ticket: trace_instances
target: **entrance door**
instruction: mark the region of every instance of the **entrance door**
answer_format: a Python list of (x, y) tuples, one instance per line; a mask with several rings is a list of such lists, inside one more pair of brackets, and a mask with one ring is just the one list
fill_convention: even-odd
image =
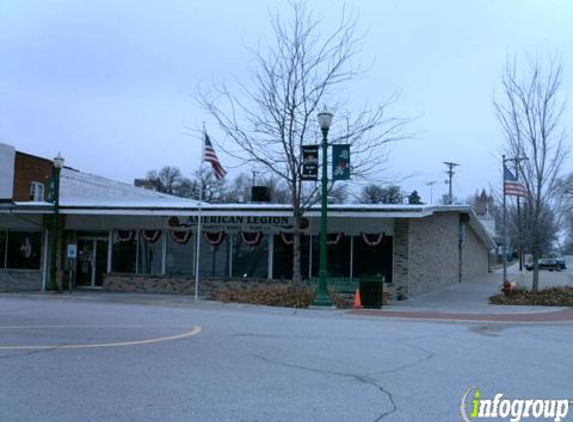
[(95, 261), (94, 282), (94, 286), (99, 287), (103, 287), (103, 279), (107, 269), (108, 243), (108, 239), (95, 239)]
[(94, 262), (94, 239), (78, 239), (77, 265), (76, 272), (76, 286), (92, 286)]
[(78, 250), (76, 276), (76, 286), (82, 287), (101, 287), (103, 284), (103, 278), (107, 268), (107, 261), (108, 239), (96, 238), (78, 238)]

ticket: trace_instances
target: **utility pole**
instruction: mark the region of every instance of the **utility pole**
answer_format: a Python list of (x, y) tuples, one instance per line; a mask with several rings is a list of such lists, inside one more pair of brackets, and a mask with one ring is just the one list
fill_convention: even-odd
[(461, 165), (453, 162), (443, 162), (448, 168), (449, 169), (445, 172), (448, 174), (448, 180), (446, 180), (446, 182), (449, 186), (448, 203), (448, 205), (452, 205), (453, 201), (453, 197), (452, 182), (453, 176), (455, 173), (453, 168), (457, 167)]
[(431, 181), (426, 183), (426, 186), (430, 186), (430, 204), (433, 205), (433, 185), (434, 185), (438, 182), (434, 181)]

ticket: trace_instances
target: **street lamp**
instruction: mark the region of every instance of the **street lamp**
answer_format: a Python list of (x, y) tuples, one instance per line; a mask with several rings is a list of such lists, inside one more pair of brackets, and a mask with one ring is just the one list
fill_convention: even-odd
[(327, 196), (327, 185), (328, 181), (327, 170), (327, 149), (328, 145), (327, 138), (330, 127), (332, 122), (333, 114), (329, 112), (326, 109), (318, 114), (318, 121), (323, 135), (321, 144), (322, 154), (321, 203), (320, 247), (320, 257), (319, 280), (318, 291), (314, 303), (315, 306), (333, 306), (329, 298), (327, 286)]
[(53, 188), (53, 195), (54, 207), (51, 238), (50, 259), (50, 275), (47, 290), (51, 290), (54, 291), (59, 290), (57, 282), (57, 267), (56, 263), (57, 259), (58, 235), (59, 198), (60, 178), (60, 173), (64, 163), (64, 159), (59, 152), (58, 154), (53, 160), (53, 174), (52, 178)]

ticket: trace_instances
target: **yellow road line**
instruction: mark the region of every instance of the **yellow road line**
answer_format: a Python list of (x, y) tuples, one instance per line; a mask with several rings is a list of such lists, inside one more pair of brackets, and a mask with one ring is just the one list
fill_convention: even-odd
[(202, 329), (198, 326), (193, 326), (190, 331), (175, 335), (142, 340), (109, 343), (89, 344), (49, 345), (9, 346), (0, 346), (0, 350), (25, 350), (72, 349), (106, 348), (115, 347), (133, 346), (150, 344), (187, 338), (200, 333)]
[(92, 328), (96, 329), (100, 328), (104, 329), (109, 328), (186, 328), (189, 326), (183, 325), (178, 326), (168, 325), (147, 325), (135, 324), (131, 325), (127, 324), (122, 325), (112, 324), (82, 325), (70, 324), (68, 325), (29, 325), (7, 326), (0, 326), (0, 330), (5, 329), (32, 329), (55, 328)]

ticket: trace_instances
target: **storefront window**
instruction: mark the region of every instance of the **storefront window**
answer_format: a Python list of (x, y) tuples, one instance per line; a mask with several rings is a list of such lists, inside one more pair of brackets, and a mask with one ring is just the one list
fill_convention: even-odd
[(134, 232), (122, 231), (116, 231), (114, 234), (114, 239), (112, 251), (112, 272), (125, 273), (136, 273), (136, 268), (137, 242), (137, 237)]
[(0, 269), (5, 268), (6, 250), (6, 232), (0, 232)]
[(261, 278), (267, 278), (268, 274), (268, 236), (262, 236), (259, 244), (249, 246), (242, 240), (240, 235), (234, 236), (233, 249), (233, 276), (236, 277)]
[(166, 270), (167, 274), (175, 274), (190, 275), (194, 274), (194, 256), (196, 237), (186, 232), (176, 232), (172, 234), (171, 232), (166, 232), (167, 239)]
[[(328, 277), (334, 277), (346, 278), (350, 277), (350, 249), (351, 237), (347, 236), (341, 235), (337, 244), (331, 245), (333, 244), (327, 245), (327, 259)], [(313, 236), (312, 261), (312, 277), (318, 277), (320, 262), (320, 235)], [(330, 238), (336, 238), (337, 234), (331, 234)]]
[(7, 249), (8, 250), (7, 257), (6, 268), (17, 269), (32, 269), (37, 270), (40, 268), (41, 254), (41, 232), (9, 232), (8, 236)]
[(353, 270), (355, 278), (364, 275), (369, 276), (382, 275), (386, 277), (386, 282), (392, 282), (393, 248), (393, 240), (392, 236), (385, 236), (378, 245), (367, 244), (361, 236), (355, 236), (354, 251), (354, 265)]
[(211, 244), (202, 236), (200, 248), (200, 277), (211, 277), (222, 278), (229, 277), (229, 237), (225, 235), (225, 238), (219, 245), (215, 246)]
[[(278, 279), (292, 279), (293, 259), (293, 245), (285, 243), (282, 235), (275, 235), (274, 238), (273, 274), (273, 278)], [(301, 274), (304, 279), (308, 278), (309, 258), (310, 236), (303, 235), (301, 238)], [(293, 241), (291, 236), (285, 238), (289, 243)]]
[(162, 265), (162, 238), (161, 240), (162, 232), (159, 230), (147, 230), (139, 232), (139, 246), (138, 273), (145, 274), (160, 274)]

